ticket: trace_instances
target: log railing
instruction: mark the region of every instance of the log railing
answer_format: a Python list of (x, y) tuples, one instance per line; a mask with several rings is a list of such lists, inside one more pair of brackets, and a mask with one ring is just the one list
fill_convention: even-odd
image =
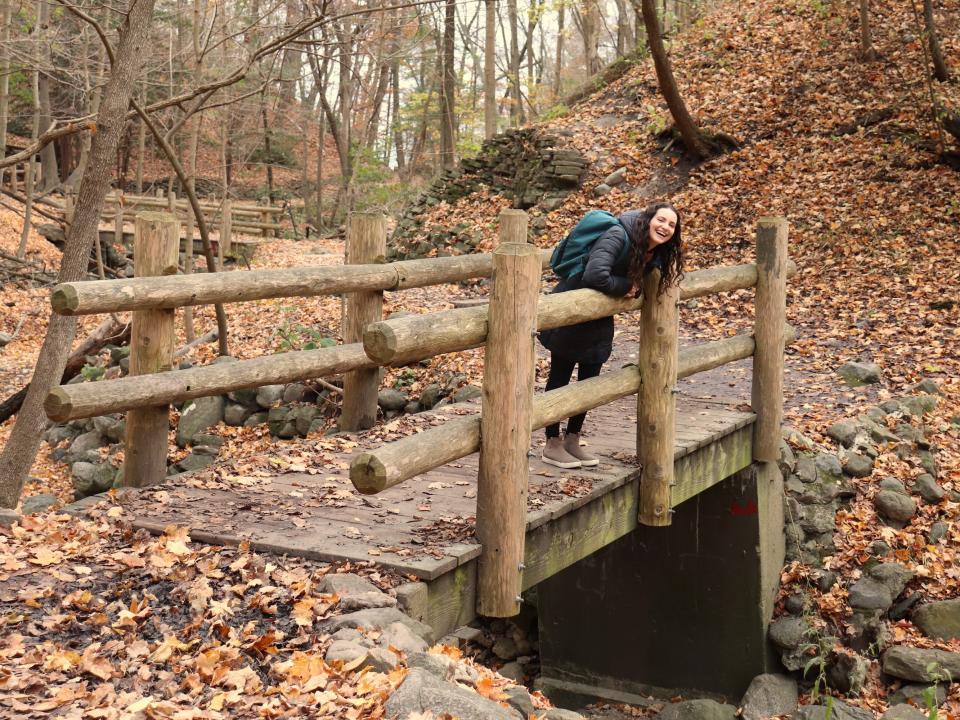
[[(165, 476), (169, 403), (241, 389), (346, 374), (342, 429), (360, 429), (373, 424), (380, 366), (405, 364), (444, 353), (487, 345), (481, 417), (459, 418), (353, 458), (350, 478), (361, 493), (373, 493), (480, 450), (477, 533), (484, 548), (478, 568), (478, 607), (483, 614), (506, 617), (518, 611), (526, 517), (527, 455), (531, 431), (629, 395), (638, 394), (637, 454), (641, 462), (640, 523), (670, 525), (676, 379), (754, 356), (755, 461), (775, 460), (782, 417), (783, 349), (793, 333), (785, 324), (786, 278), (796, 270), (786, 257), (787, 223), (781, 219), (761, 219), (757, 235), (757, 263), (690, 272), (675, 289), (656, 297), (657, 272), (647, 277), (642, 298), (612, 298), (590, 289), (540, 296), (540, 275), (549, 255), (526, 244), (526, 213), (510, 210), (501, 214), (500, 247), (492, 254), (382, 263), (386, 230), (382, 217), (362, 214), (350, 217), (346, 255), (345, 266), (173, 276), (162, 262), (153, 267), (145, 250), (134, 255), (138, 278), (57, 285), (51, 298), (54, 311), (68, 316), (133, 310), (135, 327), (130, 377), (62, 386), (53, 389), (44, 405), (51, 420), (68, 420), (127, 410), (138, 420), (126, 454), (137, 463), (135, 471), (125, 468), (126, 484), (156, 483)], [(168, 370), (166, 337), (175, 307), (284, 297), (346, 294), (342, 345), (180, 370)], [(534, 396), (533, 356), (535, 332), (642, 308), (639, 364)], [(677, 308), (680, 300), (756, 286), (755, 332), (678, 351)], [(492, 276), (495, 280), (489, 305), (382, 321), (382, 292)], [(176, 218), (153, 215), (137, 219), (137, 233), (173, 238)]]

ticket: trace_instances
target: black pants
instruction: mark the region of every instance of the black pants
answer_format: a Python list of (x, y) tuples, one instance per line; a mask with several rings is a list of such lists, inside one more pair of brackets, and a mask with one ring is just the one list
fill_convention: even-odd
[[(546, 386), (546, 392), (569, 384), (575, 365), (578, 369), (578, 381), (599, 376), (603, 363), (580, 363), (560, 357), (552, 352), (550, 370)], [(567, 420), (566, 432), (571, 435), (580, 433), (587, 413), (582, 413)], [(546, 438), (560, 437), (560, 427), (559, 423), (546, 426)]]

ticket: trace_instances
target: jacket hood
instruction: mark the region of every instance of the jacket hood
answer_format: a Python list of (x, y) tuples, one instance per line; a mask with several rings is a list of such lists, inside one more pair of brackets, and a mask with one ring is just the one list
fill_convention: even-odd
[(629, 238), (633, 243), (638, 236), (639, 230), (640, 219), (642, 215), (642, 210), (631, 210), (619, 215), (618, 219), (622, 225), (626, 228)]

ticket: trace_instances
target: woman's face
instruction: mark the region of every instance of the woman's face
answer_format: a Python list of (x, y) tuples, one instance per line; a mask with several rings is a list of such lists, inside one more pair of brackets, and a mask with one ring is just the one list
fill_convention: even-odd
[(678, 219), (677, 213), (669, 208), (660, 208), (650, 222), (649, 237), (649, 241), (651, 249), (668, 241), (673, 237), (676, 227)]

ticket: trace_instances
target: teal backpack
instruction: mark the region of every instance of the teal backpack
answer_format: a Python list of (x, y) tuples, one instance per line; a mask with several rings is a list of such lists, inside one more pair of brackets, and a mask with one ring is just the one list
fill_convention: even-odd
[(625, 260), (630, 250), (630, 239), (626, 229), (613, 214), (603, 210), (590, 210), (585, 215), (553, 251), (550, 262), (551, 268), (558, 277), (566, 279), (583, 273), (586, 267), (590, 251), (597, 240), (611, 227), (620, 226), (627, 237), (615, 264), (619, 264)]

